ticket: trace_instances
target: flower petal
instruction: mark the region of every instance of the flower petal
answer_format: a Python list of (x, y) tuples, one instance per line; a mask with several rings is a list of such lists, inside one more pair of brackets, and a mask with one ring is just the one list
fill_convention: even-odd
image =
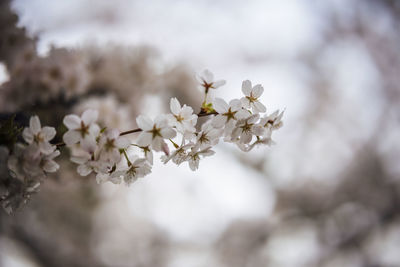
[(38, 116), (32, 116), (30, 119), (30, 128), (32, 132), (33, 136), (34, 135), (38, 134), (41, 129), (41, 126), (40, 121)]
[(85, 164), (81, 165), (79, 165), (77, 169), (77, 171), (81, 176), (85, 176), (89, 175), (92, 171), (92, 169), (88, 166)]
[(34, 138), (32, 133), (31, 128), (25, 128), (22, 135), (23, 135), (24, 140), (29, 144), (31, 144), (33, 142)]
[(212, 126), (216, 128), (222, 128), (225, 124), (227, 121), (227, 117), (219, 114), (220, 115), (215, 116), (212, 120)]
[(213, 104), (213, 107), (219, 114), (227, 112), (229, 107), (227, 103), (223, 99), (219, 98), (215, 98), (215, 99), (212, 104)]
[(252, 93), (253, 97), (258, 98), (261, 96), (264, 90), (264, 88), (259, 84), (255, 85), (252, 89)]
[(96, 121), (98, 117), (98, 112), (97, 110), (89, 109), (82, 114), (82, 121), (86, 124), (84, 125), (88, 125)]
[(55, 161), (51, 160), (47, 161), (46, 161), (43, 167), (44, 171), (52, 173), (52, 172), (56, 172), (59, 168), (59, 166)]
[(56, 131), (54, 127), (45, 126), (47, 127), (43, 127), (41, 133), (42, 131), (43, 136), (45, 141), (49, 141), (53, 139), (55, 137), (56, 133)]
[(138, 127), (144, 131), (150, 130), (152, 129), (154, 124), (152, 120), (146, 115), (139, 115), (136, 119), (136, 120)]
[(254, 102), (253, 103), (253, 111), (256, 113), (262, 112), (266, 112), (266, 108), (261, 102), (257, 101), (256, 101)]
[(76, 115), (72, 114), (64, 117), (63, 122), (66, 127), (70, 130), (76, 129), (80, 128), (81, 124), (81, 119)]
[(46, 142), (39, 142), (39, 147), (41, 152), (46, 155), (50, 154), (55, 150), (55, 146), (52, 146), (50, 143)]
[(142, 132), (139, 136), (137, 140), (136, 139), (136, 143), (138, 146), (145, 147), (151, 144), (152, 140), (152, 134), (147, 132)]
[(213, 82), (214, 80), (214, 76), (212, 72), (207, 69), (205, 69), (202, 74), (202, 77), (207, 84), (208, 82), (208, 84)]
[(252, 86), (251, 81), (247, 80), (246, 80), (242, 82), (242, 91), (246, 96), (250, 96), (251, 90), (252, 90)]
[(68, 130), (63, 136), (63, 140), (67, 146), (69, 146), (78, 143), (80, 140), (81, 136), (79, 132), (75, 130)]
[(217, 89), (217, 88), (222, 86), (226, 84), (226, 81), (224, 80), (219, 80), (214, 82), (212, 87), (215, 89)]
[(163, 138), (170, 139), (175, 137), (176, 136), (176, 132), (170, 127), (166, 127), (166, 128), (161, 129), (161, 131), (160, 131)]
[(179, 114), (181, 110), (181, 106), (178, 100), (176, 99), (178, 98), (171, 98), (170, 103), (170, 107), (171, 111), (174, 115), (178, 115)]

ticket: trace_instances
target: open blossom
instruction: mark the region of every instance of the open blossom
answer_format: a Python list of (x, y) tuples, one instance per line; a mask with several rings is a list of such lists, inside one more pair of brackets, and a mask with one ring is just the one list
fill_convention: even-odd
[(249, 118), (239, 120), (236, 125), (232, 132), (231, 141), (238, 142), (243, 144), (247, 144), (251, 142), (253, 135), (257, 136), (262, 135), (263, 131), (258, 126), (257, 128), (256, 123), (259, 119), (259, 114), (255, 114), (248, 117)]
[(269, 130), (276, 130), (282, 127), (283, 125), (282, 119), (284, 112), (285, 111), (280, 112), (278, 110), (273, 113), (260, 119), (260, 125), (261, 125)]
[(188, 154), (187, 150), (191, 149), (194, 145), (193, 143), (188, 143), (190, 144), (183, 145), (179, 147), (169, 155), (163, 155), (161, 158), (163, 163), (165, 164), (169, 162), (171, 159), (175, 164), (179, 165), (188, 159)]
[(121, 154), (120, 150), (122, 149), (126, 149), (130, 144), (129, 140), (125, 137), (121, 137), (118, 129), (109, 129), (104, 132), (101, 136), (99, 142), (99, 146), (101, 149), (100, 156), (100, 160), (106, 161), (111, 163), (114, 164), (119, 162), (121, 158)]
[(89, 109), (84, 112), (80, 118), (76, 115), (69, 115), (65, 116), (63, 122), (68, 129), (68, 131), (64, 134), (63, 139), (66, 145), (70, 146), (79, 142), (84, 149), (93, 149), (94, 146), (96, 146), (96, 138), (100, 132), (100, 128), (95, 122), (98, 116), (98, 112), (94, 110)]
[(181, 105), (177, 99), (175, 98), (171, 98), (170, 103), (170, 107), (172, 114), (167, 115), (171, 123), (171, 125), (176, 127), (177, 131), (183, 134), (187, 133), (191, 133), (195, 132), (195, 126), (197, 122), (197, 115), (193, 114), (193, 110), (191, 107), (184, 105), (181, 108)]
[(197, 134), (196, 139), (196, 143), (195, 145), (196, 149), (201, 148), (199, 149), (204, 149), (204, 148), (209, 146), (213, 146), (217, 144), (222, 134), (223, 130), (221, 129), (217, 129), (213, 127), (211, 121), (208, 121), (202, 125), (201, 131)]
[(210, 156), (215, 154), (215, 151), (211, 150), (211, 146), (210, 146), (198, 151), (196, 148), (192, 148), (191, 152), (189, 153), (188, 154), (188, 160), (189, 166), (192, 171), (194, 171), (198, 169), (200, 160), (200, 156), (205, 157)]
[(168, 123), (168, 121), (166, 117), (162, 115), (157, 116), (153, 122), (148, 116), (144, 115), (139, 115), (136, 120), (139, 127), (142, 131), (139, 136), (136, 142), (138, 146), (143, 147), (149, 146), (156, 151), (163, 151), (164, 139), (170, 139), (175, 137), (176, 133), (173, 129)]
[(240, 100), (236, 99), (231, 100), (228, 105), (224, 100), (220, 98), (216, 98), (213, 102), (213, 107), (219, 114), (214, 117), (212, 121), (212, 125), (217, 128), (225, 127), (225, 135), (229, 135), (231, 132), (238, 119), (242, 119), (247, 117), (251, 114), (242, 108), (242, 104)]
[(29, 128), (25, 128), (23, 132), (23, 137), (25, 141), (29, 144), (33, 144), (38, 146), (39, 150), (36, 152), (40, 152), (44, 154), (49, 154), (54, 151), (55, 147), (48, 142), (55, 137), (56, 133), (55, 128), (46, 126), (42, 128), (40, 121), (38, 116), (31, 116), (29, 124)]
[[(109, 180), (114, 183), (120, 183), (120, 181), (121, 177), (128, 186), (134, 182), (139, 178), (141, 178), (151, 173), (151, 166), (148, 161), (144, 158), (138, 158), (137, 156), (133, 156), (131, 160), (128, 162), (127, 166), (113, 172), (110, 176)], [(104, 179), (101, 182), (107, 181)]]
[(206, 92), (204, 93), (208, 93), (209, 89), (217, 89), (218, 87), (222, 86), (227, 82), (224, 80), (218, 80), (216, 81), (215, 82), (213, 73), (206, 69), (201, 74), (196, 76), (200, 84), (200, 88)]
[(242, 84), (242, 92), (244, 93), (245, 97), (241, 98), (242, 105), (246, 108), (250, 108), (252, 109), (254, 113), (266, 112), (266, 108), (258, 99), (262, 94), (264, 90), (262, 86), (258, 84), (253, 87), (252, 86), (251, 82), (249, 80), (245, 80)]

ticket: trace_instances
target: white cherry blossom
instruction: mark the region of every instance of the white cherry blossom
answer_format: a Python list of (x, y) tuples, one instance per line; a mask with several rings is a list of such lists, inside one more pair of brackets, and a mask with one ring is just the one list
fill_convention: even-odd
[(206, 69), (201, 74), (196, 76), (197, 79), (200, 84), (200, 89), (204, 90), (206, 94), (207, 94), (210, 88), (212, 89), (216, 89), (221, 86), (222, 86), (227, 82), (224, 80), (214, 80), (214, 76), (213, 73)]
[(241, 98), (242, 105), (246, 108), (250, 108), (252, 109), (254, 113), (266, 112), (266, 107), (258, 100), (259, 98), (262, 94), (264, 90), (262, 86), (258, 84), (253, 87), (251, 81), (247, 80), (244, 80), (242, 84), (242, 92), (244, 93), (245, 97)]
[(194, 171), (198, 169), (200, 160), (200, 156), (204, 157), (211, 156), (215, 154), (215, 151), (211, 150), (211, 146), (210, 146), (198, 151), (196, 148), (192, 148), (191, 152), (189, 153), (188, 154), (188, 160), (189, 166), (192, 171)]
[(256, 123), (259, 119), (259, 114), (255, 114), (248, 117), (249, 118), (239, 120), (236, 125), (232, 132), (231, 141), (236, 142), (242, 143), (243, 144), (247, 144), (251, 142), (253, 135), (257, 136), (262, 135), (263, 131), (258, 126), (257, 128)]
[(195, 132), (195, 126), (197, 122), (197, 115), (193, 113), (193, 109), (189, 106), (183, 105), (182, 107), (181, 105), (177, 99), (178, 98), (171, 98), (170, 103), (170, 109), (172, 114), (168, 114), (168, 118), (170, 121), (172, 126), (176, 127), (177, 131), (183, 134), (187, 133), (191, 133)]
[(89, 150), (96, 146), (96, 138), (100, 132), (100, 127), (95, 123), (98, 116), (98, 112), (94, 110), (89, 109), (84, 112), (80, 118), (76, 115), (69, 115), (65, 116), (63, 122), (68, 129), (68, 131), (64, 134), (63, 139), (66, 145), (70, 146), (79, 142), (83, 148)]
[(165, 144), (164, 139), (170, 139), (175, 137), (176, 133), (173, 129), (169, 124), (166, 116), (162, 115), (157, 116), (154, 121), (150, 119), (147, 115), (139, 115), (136, 120), (139, 127), (142, 131), (139, 136), (136, 142), (138, 146), (143, 147), (149, 146), (156, 151), (163, 151), (163, 145)]
[(101, 150), (100, 153), (100, 160), (102, 160), (114, 164), (119, 162), (121, 158), (121, 154), (120, 150), (125, 149), (130, 145), (130, 141), (126, 138), (120, 135), (120, 131), (117, 129), (109, 129), (104, 132), (101, 136), (99, 142), (99, 146)]
[(179, 165), (185, 161), (189, 160), (188, 159), (188, 152), (186, 152), (194, 146), (194, 144), (192, 143), (188, 143), (190, 144), (183, 145), (179, 147), (175, 150), (168, 156), (164, 155), (161, 158), (163, 163), (165, 164), (169, 162), (171, 159), (175, 164)]
[(236, 99), (231, 100), (228, 105), (224, 100), (220, 98), (216, 98), (213, 102), (213, 107), (219, 114), (215, 116), (212, 120), (212, 125), (216, 128), (220, 128), (225, 127), (224, 132), (225, 132), (225, 136), (230, 135), (237, 121), (237, 120), (246, 118), (251, 114), (242, 108), (242, 104), (240, 100)]
[(48, 142), (55, 137), (56, 133), (55, 129), (52, 127), (46, 126), (42, 128), (40, 121), (38, 116), (31, 116), (29, 124), (29, 128), (25, 128), (23, 132), (23, 138), (28, 144), (32, 144), (37, 145), (41, 153), (45, 154), (49, 154), (54, 151), (55, 147)]
[(212, 126), (212, 121), (210, 120), (208, 121), (202, 125), (201, 131), (197, 134), (196, 139), (196, 143), (195, 145), (196, 149), (204, 149), (204, 148), (209, 146), (213, 146), (217, 144), (223, 132), (223, 129), (217, 129)]

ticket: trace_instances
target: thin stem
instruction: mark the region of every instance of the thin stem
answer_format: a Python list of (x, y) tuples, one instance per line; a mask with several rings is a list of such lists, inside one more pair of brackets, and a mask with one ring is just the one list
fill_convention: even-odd
[[(143, 130), (139, 128), (135, 128), (137, 129), (134, 129), (126, 131), (120, 133), (120, 137), (121, 136), (127, 135), (133, 133), (140, 132)], [(218, 113), (214, 111), (215, 112), (206, 113), (204, 112), (200, 112), (196, 115), (199, 117), (203, 117), (211, 115), (217, 115)], [(60, 143), (53, 144), (58, 147), (62, 147), (66, 145), (65, 144), (64, 142), (60, 142)]]

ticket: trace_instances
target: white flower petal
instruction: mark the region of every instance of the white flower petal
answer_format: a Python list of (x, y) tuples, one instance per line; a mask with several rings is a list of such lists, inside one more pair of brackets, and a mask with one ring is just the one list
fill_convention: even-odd
[(212, 72), (207, 69), (205, 69), (202, 74), (202, 77), (207, 84), (208, 82), (208, 84), (213, 82), (214, 80), (214, 76)]
[(68, 130), (63, 136), (63, 140), (67, 146), (69, 146), (78, 143), (80, 141), (81, 135), (78, 131), (74, 130)]
[(250, 103), (249, 99), (248, 99), (245, 97), (244, 97), (240, 99), (241, 102), (243, 107), (248, 109), (249, 107), (250, 109)]
[(240, 142), (245, 144), (250, 143), (250, 142), (252, 139), (252, 134), (250, 133), (244, 132), (242, 134), (241, 133)]
[(32, 132), (33, 136), (34, 135), (38, 134), (41, 129), (41, 126), (40, 121), (38, 116), (32, 116), (30, 119), (30, 128)]
[(50, 161), (46, 161), (43, 167), (44, 171), (52, 173), (52, 172), (56, 172), (59, 168), (59, 166), (55, 161), (51, 160)]
[(252, 88), (252, 93), (253, 97), (258, 98), (261, 96), (264, 90), (265, 89), (261, 86), (263, 85), (258, 84), (256, 85)]
[(226, 84), (226, 81), (224, 80), (219, 80), (214, 82), (212, 87), (215, 89), (217, 89), (217, 88), (222, 86)]
[(152, 134), (147, 132), (143, 132), (138, 136), (138, 140), (137, 138), (136, 143), (138, 146), (145, 147), (151, 144), (152, 140)]
[(68, 115), (64, 117), (63, 122), (66, 127), (70, 130), (76, 129), (80, 128), (81, 124), (81, 120), (77, 115), (71, 114), (73, 115)]
[(174, 138), (176, 136), (176, 132), (170, 127), (165, 128), (161, 129), (160, 134), (161, 132), (162, 137), (168, 139)]
[(84, 125), (88, 125), (95, 122), (97, 120), (98, 116), (98, 112), (97, 110), (89, 109), (82, 114), (82, 121), (86, 124)]
[(77, 171), (81, 176), (85, 176), (89, 175), (92, 171), (92, 169), (88, 166), (85, 164), (81, 165), (79, 165), (77, 169)]
[(170, 107), (171, 111), (174, 115), (178, 115), (179, 114), (181, 110), (181, 106), (178, 100), (176, 99), (178, 98), (171, 98), (170, 103)]
[(25, 128), (22, 135), (23, 135), (24, 140), (29, 144), (31, 144), (33, 142), (34, 138), (32, 132), (30, 128)]
[(250, 94), (252, 90), (252, 86), (251, 81), (247, 80), (246, 80), (242, 82), (242, 92), (243, 92), (245, 96), (250, 96)]
[(212, 126), (216, 128), (222, 128), (225, 124), (227, 121), (227, 117), (219, 114), (220, 115), (215, 116), (212, 120)]
[(215, 98), (215, 99), (212, 104), (213, 104), (213, 107), (219, 114), (227, 112), (229, 107), (227, 103), (223, 99), (219, 98)]
[(46, 155), (50, 154), (55, 150), (55, 146), (52, 146), (50, 143), (46, 142), (39, 142), (39, 147), (41, 152)]
[(136, 119), (136, 120), (138, 127), (144, 131), (150, 130), (152, 129), (154, 124), (152, 120), (146, 115), (139, 115)]
[(261, 102), (257, 101), (256, 101), (254, 102), (253, 103), (253, 111), (256, 113), (262, 112), (266, 112), (266, 108)]
[(229, 102), (229, 107), (230, 107), (232, 111), (236, 111), (242, 108), (242, 104), (240, 100), (238, 99), (234, 99)]
[(126, 148), (131, 144), (129, 143), (131, 143), (129, 139), (124, 137), (119, 137), (115, 142), (116, 147), (121, 149)]
[(49, 141), (53, 139), (55, 137), (56, 133), (56, 131), (54, 127), (50, 127), (46, 126), (47, 127), (43, 127), (41, 132), (43, 136), (45, 141)]
[(159, 137), (157, 137), (153, 139), (152, 142), (151, 146), (154, 150), (159, 152), (162, 151), (163, 147), (163, 143), (164, 143), (163, 139)]

